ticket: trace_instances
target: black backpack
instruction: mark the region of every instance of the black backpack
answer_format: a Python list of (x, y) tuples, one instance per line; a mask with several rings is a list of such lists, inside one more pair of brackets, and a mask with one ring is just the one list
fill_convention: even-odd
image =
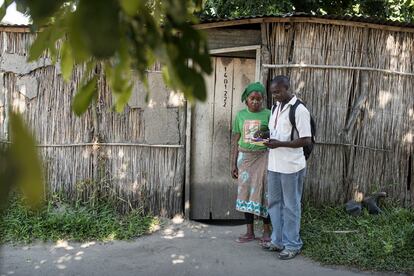
[[(316, 130), (316, 123), (314, 119), (311, 114), (310, 118), (311, 130), (311, 139), (312, 143), (303, 147), (303, 150), (305, 158), (307, 161), (310, 156), (314, 147), (315, 142)], [(303, 102), (298, 99), (295, 103), (295, 104), (290, 107), (289, 114), (289, 119), (292, 126), (291, 136), (291, 140), (294, 140), (294, 131), (298, 132), (296, 126), (296, 120), (295, 115), (297, 107), (301, 104), (305, 106), (306, 108), (306, 106)], [(273, 105), (272, 110), (272, 115), (274, 111), (277, 105)]]

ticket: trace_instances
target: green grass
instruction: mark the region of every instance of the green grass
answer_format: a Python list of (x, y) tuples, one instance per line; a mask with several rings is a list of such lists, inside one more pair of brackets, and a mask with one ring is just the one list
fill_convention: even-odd
[(66, 240), (83, 241), (96, 240), (100, 241), (113, 240), (124, 240), (134, 238), (150, 232), (152, 228), (158, 224), (158, 220), (153, 217), (144, 215), (140, 212), (134, 211), (126, 215), (119, 215), (111, 205), (107, 203), (101, 203), (93, 206), (89, 205), (82, 206), (78, 205), (76, 207), (60, 202), (51, 202), (42, 209), (35, 211), (28, 210), (20, 199), (12, 198), (8, 208), (4, 212), (0, 221), (0, 243), (29, 243), (35, 241), (49, 241)]
[[(304, 243), (303, 254), (324, 264), (335, 265), (344, 265), (367, 270), (407, 272), (414, 271), (414, 210), (392, 207), (384, 208), (384, 213), (380, 215), (370, 215), (365, 212), (360, 217), (353, 217), (347, 214), (342, 207), (331, 207), (317, 208), (307, 205), (303, 209), (301, 233)], [(3, 214), (0, 224), (0, 243), (28, 243), (39, 240), (44, 241), (70, 240), (81, 241), (99, 240), (97, 241), (131, 239), (150, 232), (159, 222), (156, 218), (144, 215), (136, 210), (126, 215), (119, 215), (110, 203), (75, 205), (65, 204), (58, 200), (51, 202), (41, 210), (31, 211), (25, 208), (21, 200), (13, 198), (8, 208)], [(338, 233), (333, 231), (355, 231), (348, 233)]]
[[(325, 264), (353, 266), (365, 270), (406, 272), (414, 271), (414, 210), (392, 207), (385, 208), (381, 215), (370, 215), (365, 211), (360, 217), (353, 217), (347, 214), (343, 207), (325, 207), (321, 209), (305, 206), (303, 212), (301, 233), (304, 243), (303, 254), (315, 260)], [(349, 233), (336, 233), (332, 231), (357, 231)]]

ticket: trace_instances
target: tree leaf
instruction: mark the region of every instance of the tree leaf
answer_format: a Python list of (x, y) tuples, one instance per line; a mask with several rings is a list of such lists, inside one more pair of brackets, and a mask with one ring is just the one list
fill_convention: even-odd
[(68, 18), (68, 22), (69, 27), (68, 36), (69, 43), (72, 50), (72, 55), (75, 61), (75, 63), (79, 64), (85, 61), (89, 58), (90, 58), (90, 53), (87, 48), (85, 40), (83, 38), (82, 33), (82, 29), (83, 27), (80, 21), (76, 16), (76, 14), (71, 14)]
[(9, 145), (1, 144), (0, 142), (0, 212), (5, 209), (7, 202), (7, 198), (11, 189), (11, 187), (16, 186), (16, 178), (12, 176), (17, 175), (13, 170), (13, 162), (10, 153), (9, 148), (5, 148)]
[(27, 6), (26, 7), (25, 1), (18, 1), (14, 2), (16, 3), (16, 10), (21, 13), (25, 14), (29, 14), (30, 13)]
[(36, 38), (32, 44), (31, 45), (29, 52), (29, 56), (28, 60), (30, 61), (34, 61), (40, 58), (43, 53), (49, 46), (49, 38), (51, 30), (52, 29), (48, 28), (43, 31), (38, 33)]
[(13, 3), (13, 0), (5, 0), (3, 4), (1, 5), (0, 10), (0, 22), (3, 19), (6, 14), (7, 9), (10, 4)]
[(97, 80), (96, 76), (90, 80), (82, 87), (79, 89), (73, 100), (73, 104), (72, 108), (76, 115), (80, 116), (81, 115), (87, 110), (93, 99), (93, 98), (97, 93)]
[(115, 93), (123, 94), (126, 89), (127, 89), (129, 85), (129, 81), (131, 78), (131, 59), (130, 55), (128, 51), (128, 46), (124, 38), (123, 40), (122, 38), (119, 49), (116, 56), (116, 63), (114, 67), (112, 78), (110, 80), (111, 87)]
[(72, 51), (69, 45), (69, 41), (65, 41), (62, 46), (61, 51), (61, 61), (62, 75), (65, 81), (69, 81), (71, 77), (74, 64), (72, 55)]
[(50, 17), (60, 8), (64, 1), (65, 0), (28, 0), (24, 1), (20, 1), (18, 2), (23, 2), (29, 9), (30, 15), (34, 22), (45, 22), (45, 18), (46, 19)]
[(123, 9), (129, 16), (133, 16), (137, 14), (138, 13), (138, 9), (140, 6), (141, 5), (140, 0), (120, 0), (120, 4)]
[(169, 86), (173, 86), (171, 78), (170, 73), (167, 66), (163, 66), (162, 69), (161, 68), (164, 83), (168, 85)]
[(122, 93), (118, 94), (114, 94), (116, 102), (115, 103), (115, 111), (117, 112), (121, 112), (123, 111), (126, 104), (127, 104), (130, 97), (132, 93), (133, 86), (131, 83)]
[(52, 61), (56, 61), (57, 55), (56, 45), (56, 41), (60, 39), (64, 34), (64, 29), (62, 25), (63, 24), (60, 20), (58, 24), (57, 21), (55, 24), (44, 28), (44, 29), (37, 33), (37, 36), (35, 40), (32, 44), (29, 51), (29, 56), (28, 61), (34, 61), (40, 58), (45, 51), (49, 49)]
[(105, 63), (105, 73), (111, 89), (115, 100), (114, 109), (118, 112), (122, 112), (124, 107), (127, 103), (132, 93), (132, 89), (133, 85), (131, 83), (132, 74), (131, 65), (131, 56), (128, 50), (128, 45), (126, 39), (122, 39), (116, 55), (114, 61)]
[(84, 0), (79, 2), (79, 5), (75, 13), (77, 21), (78, 19), (82, 27), (76, 31), (79, 31), (87, 47), (92, 55), (98, 58), (104, 59), (113, 56), (118, 47), (121, 36), (120, 33), (120, 20), (119, 16), (120, 8), (116, 0)]
[(205, 101), (207, 97), (207, 94), (205, 85), (204, 80), (200, 73), (196, 72), (194, 69), (190, 69), (189, 78), (192, 78), (192, 82), (189, 86), (194, 97), (197, 99), (201, 101)]
[(15, 174), (17, 186), (20, 188), (23, 194), (28, 200), (29, 205), (34, 208), (39, 207), (43, 201), (44, 193), (43, 170), (36, 148), (36, 143), (29, 130), (25, 126), (21, 117), (18, 113), (10, 112), (10, 123), (12, 138), (12, 143), (10, 146), (10, 154), (17, 173)]

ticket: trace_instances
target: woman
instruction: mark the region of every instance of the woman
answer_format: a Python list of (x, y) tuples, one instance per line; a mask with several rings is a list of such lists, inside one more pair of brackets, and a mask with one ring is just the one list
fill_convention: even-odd
[(257, 145), (253, 140), (253, 134), (259, 130), (267, 130), (268, 123), (271, 111), (263, 107), (263, 97), (265, 93), (265, 88), (260, 82), (248, 84), (242, 95), (241, 100), (246, 103), (247, 107), (237, 113), (236, 117), (233, 124), (232, 147), (232, 169), (231, 173), (233, 178), (238, 180), (238, 194), (236, 204), (236, 211), (244, 212), (247, 226), (247, 230), (245, 234), (240, 236), (236, 241), (242, 243), (255, 240), (254, 227), (253, 228), (254, 215), (262, 217), (264, 225), (263, 230), (262, 242), (268, 242), (270, 239), (270, 220), (268, 216), (266, 197), (267, 148), (263, 145)]

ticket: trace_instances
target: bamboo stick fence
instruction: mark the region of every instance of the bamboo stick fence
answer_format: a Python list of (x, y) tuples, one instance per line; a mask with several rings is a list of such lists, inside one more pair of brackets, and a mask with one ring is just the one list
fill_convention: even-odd
[[(170, 217), (183, 211), (183, 195), (185, 160), (184, 144), (169, 145), (149, 144), (145, 141), (143, 115), (146, 109), (126, 107), (124, 113), (118, 114), (111, 111), (112, 101), (111, 95), (102, 72), (97, 68), (100, 78), (98, 84), (99, 98), (96, 105), (79, 118), (71, 111), (71, 100), (84, 73), (81, 67), (75, 68), (71, 82), (65, 84), (56, 66), (44, 66), (36, 69), (25, 75), (38, 80), (37, 96), (31, 99), (27, 98), (18, 91), (17, 83), (22, 74), (2, 71), (0, 75), (2, 89), (0, 93), (0, 139), (6, 144), (10, 138), (7, 132), (7, 106), (12, 106), (23, 114), (28, 125), (32, 130), (39, 145), (39, 150), (45, 166), (47, 187), (50, 194), (58, 194), (72, 201), (93, 202), (105, 198), (113, 201), (117, 209), (122, 212), (137, 208), (149, 213)], [(27, 56), (27, 46), (33, 39), (33, 35), (26, 33), (0, 32), (0, 52), (22, 56)], [(184, 137), (184, 106), (176, 109), (181, 119), (176, 126)], [(149, 73), (158, 72), (157, 64)]]
[(262, 66), (270, 70), (270, 78), (279, 74), (290, 75), (293, 91), (306, 102), (317, 121), (317, 145), (314, 155), (310, 160), (305, 187), (305, 197), (309, 200), (322, 204), (328, 202), (343, 202), (352, 198), (355, 191), (370, 193), (381, 190), (387, 192), (394, 199), (407, 206), (412, 206), (414, 199), (414, 187), (413, 173), (414, 97), (412, 89), (414, 85), (414, 34), (377, 29), (321, 24), (297, 23), (265, 23), (265, 42), (268, 46), (272, 61)]

